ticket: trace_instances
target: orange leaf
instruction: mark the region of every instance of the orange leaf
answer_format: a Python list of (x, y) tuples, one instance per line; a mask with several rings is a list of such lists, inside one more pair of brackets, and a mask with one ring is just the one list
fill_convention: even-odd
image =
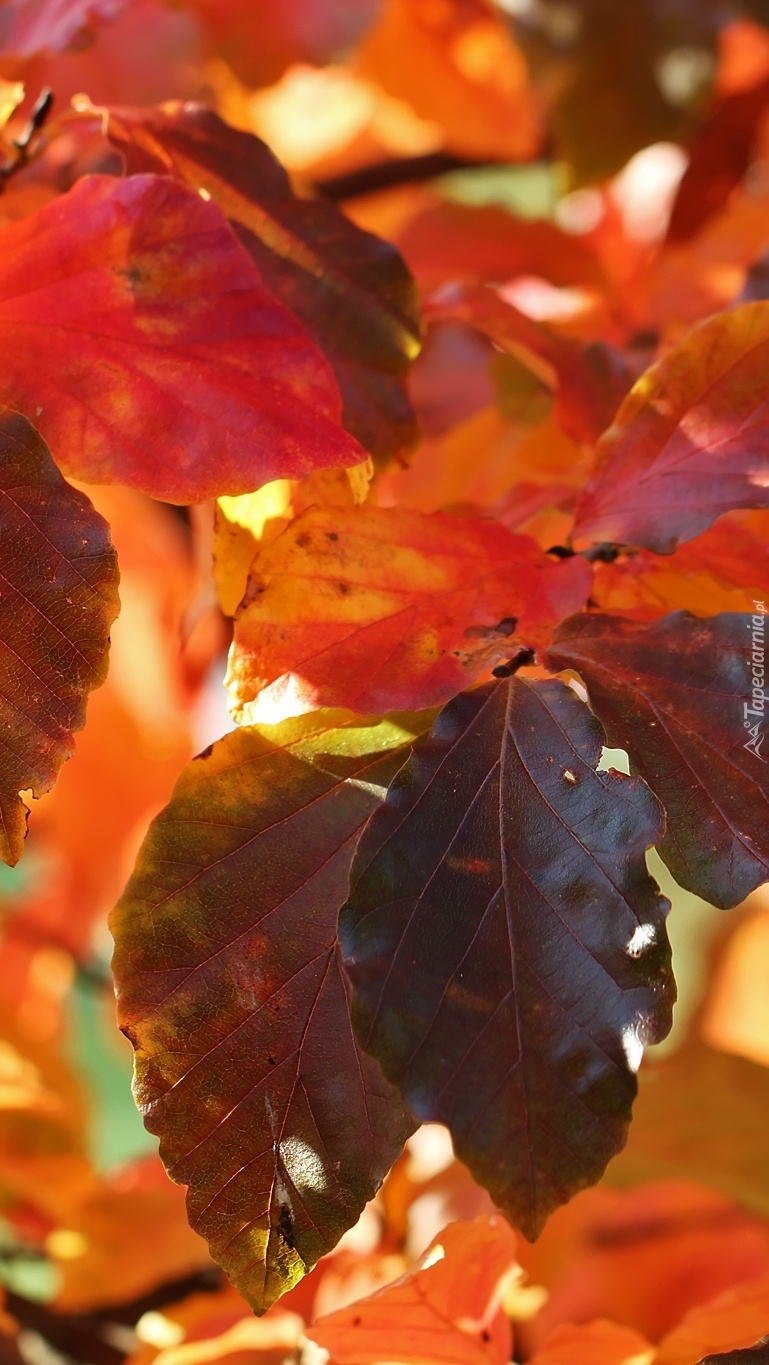
[(769, 512), (759, 512), (727, 514), (701, 535), (679, 547), (673, 556), (661, 556), (646, 550), (640, 550), (612, 563), (596, 563), (591, 599), (598, 609), (651, 620), (672, 610), (684, 609), (704, 617), (727, 611), (754, 612), (756, 601), (762, 599), (769, 576)]
[(428, 0), (386, 0), (380, 21), (367, 36), (358, 58), (360, 72), (409, 105), (422, 117), (440, 123), (450, 149), (467, 156), (517, 160), (529, 158), (539, 142), (537, 110), (528, 84), (525, 60), (489, 0), (455, 0), (451, 5), (435, 4)]
[(598, 1320), (588, 1324), (576, 1326), (566, 1325), (556, 1328), (532, 1359), (532, 1365), (651, 1365), (655, 1352), (648, 1341), (633, 1329), (603, 1320)]
[(508, 658), (521, 647), (544, 644), (555, 622), (586, 599), (591, 579), (589, 568), (578, 558), (555, 564), (529, 537), (514, 535), (496, 522), (367, 506), (352, 509), (311, 507), (263, 550), (253, 565), (246, 594), (237, 616), (228, 676), (236, 716), (248, 724), (327, 706), (343, 706), (371, 715), (387, 709), (426, 707), (447, 700), (503, 656)]
[(487, 1214), (467, 1223), (454, 1223), (445, 1228), (411, 1270), (388, 1287), (316, 1322), (307, 1335), (330, 1352), (336, 1365), (377, 1365), (383, 1361), (398, 1361), (405, 1365), (422, 1365), (429, 1360), (445, 1365), (507, 1365), (512, 1347), (510, 1326), (499, 1305), (506, 1286), (516, 1269), (516, 1238), (508, 1223), (499, 1214)]
[(330, 366), (289, 311), (268, 293), (216, 206), (166, 177), (147, 175), (123, 181), (95, 175), (78, 181), (72, 190), (28, 217), (0, 229), (0, 397), (33, 417), (64, 471), (93, 483), (125, 483), (172, 502), (197, 502), (219, 494), (244, 492), (277, 477), (298, 477), (317, 467), (345, 465), (361, 459), (360, 447), (337, 424), (341, 403)]
[(691, 1311), (678, 1326), (662, 1340), (655, 1365), (692, 1365), (705, 1355), (751, 1346), (766, 1333), (769, 1322), (769, 1274), (730, 1290), (708, 1303)]

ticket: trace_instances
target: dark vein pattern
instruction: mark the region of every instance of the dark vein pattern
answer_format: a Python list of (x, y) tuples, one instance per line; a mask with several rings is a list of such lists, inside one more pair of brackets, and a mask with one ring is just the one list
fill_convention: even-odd
[(62, 765), (74, 752), (74, 733), (84, 726), (87, 695), (104, 680), (107, 672), (110, 628), (118, 612), (118, 568), (107, 525), (84, 494), (71, 487), (59, 473), (42, 438), (20, 414), (0, 409), (0, 857), (14, 865), (22, 855), (28, 812), (18, 793), (29, 789), (38, 797), (52, 787)]
[(135, 1047), (135, 1094), (148, 1128), (161, 1138), (161, 1154), (173, 1179), (188, 1185), (189, 1219), (242, 1293), (261, 1312), (333, 1246), (377, 1189), (413, 1125), (374, 1061), (359, 1051), (352, 1032), (345, 985), (336, 954), (336, 917), (346, 892), (355, 840), (404, 756), (404, 732), (386, 724), (338, 727), (318, 716), (229, 735), (188, 766), (166, 808), (152, 826), (112, 921), (121, 1026)]
[(674, 996), (664, 919), (669, 905), (645, 870), (644, 851), (662, 834), (662, 811), (643, 781), (595, 770), (601, 751), (600, 725), (572, 691), (560, 682), (529, 683), (515, 678), (462, 694), (443, 709), (428, 741), (417, 748), (363, 834), (353, 866), (351, 893), (340, 919), (340, 941), (353, 990), (353, 1017), (361, 1042), (376, 1057), (418, 1118), (447, 1123), (459, 1155), (526, 1236), (535, 1236), (552, 1210), (582, 1187), (595, 1182), (625, 1139), (642, 1045), (666, 1035)]
[(552, 667), (576, 669), (585, 681), (594, 708), (613, 744), (627, 749), (633, 771), (641, 775), (666, 807), (667, 829), (658, 850), (678, 883), (724, 909), (737, 904), (769, 878), (769, 716), (765, 720), (764, 698), (753, 701), (754, 632), (759, 647), (754, 651), (763, 675), (767, 634), (765, 617), (732, 612), (701, 620), (680, 610), (650, 624), (602, 614), (576, 615), (560, 625), (548, 654)]

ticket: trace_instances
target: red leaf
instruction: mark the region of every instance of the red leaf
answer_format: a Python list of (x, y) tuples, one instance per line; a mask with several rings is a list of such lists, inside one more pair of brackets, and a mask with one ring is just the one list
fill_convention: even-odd
[(711, 216), (726, 205), (732, 192), (741, 183), (750, 164), (762, 117), (769, 103), (769, 79), (764, 79), (754, 86), (729, 93), (718, 103), (700, 131), (691, 151), (689, 163), (681, 179), (672, 210), (666, 240), (676, 243), (685, 241), (692, 237)]
[(500, 297), (494, 290), (485, 288), (466, 289), (450, 291), (432, 302), (430, 312), (434, 316), (461, 320), (483, 331), (500, 347), (530, 364), (533, 356), (535, 372), (542, 372), (536, 361), (544, 362), (545, 370), (539, 375), (558, 391), (557, 416), (562, 429), (576, 441), (592, 445), (606, 428), (631, 386), (632, 379), (619, 353), (604, 343), (586, 344), (559, 334), (544, 324), (530, 318)]
[(110, 109), (108, 125), (110, 141), (122, 152), (129, 172), (150, 171), (172, 174), (197, 190), (202, 188), (225, 213), (270, 290), (296, 314), (333, 366), (344, 400), (343, 422), (372, 454), (387, 458), (414, 444), (416, 429), (402, 374), (419, 349), (419, 312), (415, 286), (396, 249), (352, 224), (332, 202), (295, 196), (287, 175), (264, 143), (249, 133), (229, 127), (213, 111), (187, 102), (145, 110)]
[(579, 542), (594, 540), (640, 545), (663, 554), (672, 552), (679, 540), (687, 541), (706, 529), (719, 515), (735, 508), (769, 507), (769, 411), (766, 398), (766, 374), (769, 361), (769, 304), (757, 301), (714, 316), (693, 331), (657, 363), (636, 383), (598, 447), (596, 471), (578, 503), (575, 537)]
[(4, 57), (29, 58), (41, 53), (52, 53), (85, 46), (94, 36), (100, 25), (116, 19), (134, 0), (6, 0), (0, 19), (0, 46)]
[(371, 1060), (359, 1053), (352, 1034), (344, 985), (335, 950), (337, 910), (345, 895), (355, 839), (401, 759), (410, 733), (392, 724), (351, 723), (340, 716), (293, 722), (270, 731), (235, 731), (192, 762), (182, 775), (169, 804), (153, 824), (112, 922), (121, 1027), (135, 1046), (136, 1096), (148, 1128), (161, 1137), (161, 1155), (173, 1179), (187, 1185), (190, 1223), (256, 1311), (263, 1311), (336, 1243), (375, 1192), (412, 1127), (397, 1096)]
[(597, 614), (577, 615), (558, 628), (547, 656), (552, 667), (577, 670), (587, 686), (591, 702), (607, 732), (611, 744), (627, 749), (634, 772), (640, 773), (667, 809), (668, 828), (658, 850), (679, 883), (715, 905), (725, 907), (737, 904), (769, 877), (769, 765), (761, 747), (765, 737), (763, 678), (754, 702), (753, 660), (763, 654), (766, 617), (728, 612), (702, 621), (681, 610), (650, 624)]
[(263, 549), (252, 565), (247, 590), (236, 617), (228, 680), (238, 716), (249, 723), (302, 712), (322, 706), (346, 706), (363, 713), (422, 707), (445, 701), (502, 657), (508, 658), (522, 647), (545, 644), (555, 623), (568, 611), (567, 603), (582, 604), (590, 590), (590, 567), (577, 557), (558, 563), (547, 557), (530, 537), (514, 534), (492, 521), (365, 505), (357, 509), (311, 507)]
[(397, 1361), (407, 1365), (423, 1365), (427, 1361), (440, 1361), (441, 1365), (508, 1365), (512, 1347), (510, 1324), (500, 1306), (501, 1291), (516, 1269), (516, 1238), (508, 1224), (498, 1215), (490, 1214), (469, 1222), (448, 1224), (407, 1274), (369, 1296), (316, 1321), (307, 1334), (330, 1354), (336, 1365), (379, 1365), (383, 1361)]
[(7, 411), (0, 416), (0, 700), (0, 856), (12, 865), (20, 858), (26, 833), (27, 809), (18, 793), (29, 788), (38, 797), (51, 788), (63, 763), (74, 751), (73, 732), (83, 728), (87, 695), (106, 677), (110, 627), (118, 612), (118, 568), (107, 524), (82, 493), (69, 486), (58, 472), (43, 441), (23, 417)]
[(620, 774), (594, 771), (601, 752), (601, 727), (572, 691), (559, 682), (530, 683), (517, 678), (464, 693), (442, 711), (427, 742), (416, 748), (361, 837), (351, 875), (351, 895), (340, 916), (340, 941), (353, 990), (353, 1019), (362, 1045), (375, 1055), (418, 1119), (444, 1122), (451, 1130), (457, 1154), (528, 1238), (537, 1235), (551, 1211), (598, 1177), (625, 1139), (642, 1046), (668, 1032), (673, 995), (664, 919), (668, 905), (646, 870), (643, 851), (661, 837), (663, 812), (643, 782)]
[(63, 470), (88, 482), (125, 483), (172, 502), (198, 502), (221, 493), (245, 492), (277, 477), (302, 475), (317, 467), (350, 464), (362, 459), (358, 445), (338, 426), (339, 396), (330, 368), (291, 313), (267, 292), (215, 205), (169, 179), (149, 175), (122, 181), (100, 176), (83, 178), (67, 193), (24, 220), (0, 228), (0, 396), (33, 417)]

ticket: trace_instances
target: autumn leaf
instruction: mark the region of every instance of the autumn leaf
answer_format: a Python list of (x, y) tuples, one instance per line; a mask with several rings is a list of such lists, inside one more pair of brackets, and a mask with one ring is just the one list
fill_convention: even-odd
[(170, 173), (213, 200), (226, 215), (270, 291), (298, 317), (334, 369), (344, 402), (342, 421), (371, 454), (385, 459), (414, 444), (417, 432), (404, 381), (404, 371), (420, 349), (419, 309), (414, 284), (395, 248), (351, 223), (332, 202), (300, 197), (293, 192), (287, 175), (265, 144), (251, 134), (229, 127), (211, 110), (186, 102), (149, 110), (109, 109), (108, 136), (124, 157), (128, 171)]
[(732, 191), (738, 187), (750, 165), (761, 119), (769, 103), (769, 78), (747, 88), (727, 93), (718, 101), (701, 129), (691, 150), (688, 164), (681, 179), (671, 213), (667, 234), (667, 241), (682, 242), (693, 236), (706, 220), (725, 206)]
[(87, 482), (124, 483), (172, 502), (196, 502), (223, 493), (242, 493), (278, 477), (302, 475), (317, 467), (353, 464), (363, 457), (358, 445), (337, 425), (340, 398), (330, 368), (291, 313), (269, 294), (214, 204), (167, 178), (148, 175), (121, 181), (103, 175), (81, 178), (69, 192), (23, 220), (1, 227), (0, 306), (0, 396), (33, 417), (63, 471)]
[(598, 446), (596, 470), (578, 505), (574, 534), (577, 544), (589, 540), (627, 543), (666, 554), (706, 529), (720, 515), (735, 508), (769, 507), (769, 442), (767, 435), (765, 378), (769, 343), (769, 304), (756, 301), (717, 315), (699, 326), (646, 372), (633, 388)]
[(633, 382), (620, 352), (604, 343), (584, 343), (565, 336), (524, 314), (491, 288), (448, 289), (429, 303), (429, 316), (461, 320), (486, 333), (496, 345), (527, 363), (546, 384), (557, 391), (556, 416), (565, 433), (577, 442), (592, 445), (609, 424)]
[(662, 812), (643, 782), (620, 774), (594, 771), (601, 751), (601, 728), (572, 691), (559, 682), (530, 683), (515, 678), (462, 694), (441, 712), (428, 742), (417, 748), (368, 824), (354, 860), (349, 900), (340, 915), (340, 941), (353, 989), (353, 1017), (361, 1044), (375, 1055), (418, 1119), (442, 1121), (450, 1128), (458, 1155), (527, 1237), (537, 1236), (550, 1212), (599, 1175), (625, 1138), (643, 1045), (668, 1032), (673, 995), (664, 919), (668, 904), (646, 871), (643, 852), (662, 835)]
[(183, 1193), (169, 1181), (156, 1156), (151, 1156), (110, 1173), (105, 1179), (94, 1172), (90, 1183), (66, 1212), (66, 1226), (48, 1239), (47, 1249), (59, 1273), (55, 1307), (65, 1313), (80, 1313), (119, 1303), (129, 1303), (149, 1292), (163, 1279), (178, 1280), (211, 1266), (205, 1243), (192, 1231), (186, 1219)]
[(449, 1223), (405, 1275), (369, 1296), (316, 1321), (309, 1330), (308, 1336), (330, 1354), (336, 1365), (377, 1365), (384, 1360), (401, 1362), (405, 1365), (424, 1365), (424, 1361), (440, 1361), (442, 1365), (507, 1365), (512, 1347), (510, 1325), (499, 1305), (504, 1287), (516, 1270), (516, 1238), (507, 1222), (497, 1214), (487, 1214), (466, 1223)]
[(0, 667), (1, 671), (0, 724), (3, 740), (0, 762), (0, 857), (13, 866), (22, 855), (28, 811), (19, 793), (29, 789), (37, 798), (53, 786), (61, 766), (74, 752), (74, 734), (84, 726), (87, 695), (106, 677), (110, 627), (118, 612), (118, 569), (107, 526), (84, 495), (67, 484), (56, 468), (44, 442), (26, 420), (15, 412), (0, 413)]
[(449, 281), (469, 285), (503, 283), (517, 278), (535, 276), (561, 287), (600, 290), (609, 286), (599, 260), (581, 238), (566, 232), (548, 219), (525, 219), (496, 204), (476, 205), (435, 197), (398, 228), (396, 237), (399, 248), (425, 296), (429, 295)]
[(769, 1069), (736, 1055), (720, 1052), (691, 1039), (668, 1057), (642, 1069), (628, 1145), (609, 1166), (606, 1179), (614, 1184), (635, 1186), (645, 1181), (667, 1179), (696, 1180), (723, 1193), (748, 1210), (769, 1219), (769, 1182), (765, 1160), (764, 1117), (769, 1107)]
[(538, 110), (529, 85), (525, 61), (490, 0), (466, 0), (451, 6), (433, 6), (421, 0), (384, 0), (380, 21), (369, 32), (356, 57), (356, 69), (400, 101), (407, 103), (423, 118), (440, 125), (447, 146), (459, 154), (476, 159), (526, 160), (536, 151), (540, 134)]
[(161, 1137), (161, 1155), (173, 1179), (188, 1185), (189, 1219), (240, 1291), (259, 1313), (296, 1282), (352, 1225), (390, 1167), (411, 1127), (395, 1092), (354, 1043), (335, 946), (337, 909), (345, 897), (351, 855), (359, 830), (378, 803), (412, 733), (393, 723), (369, 724), (332, 716), (230, 734), (186, 768), (169, 803), (150, 829), (131, 880), (112, 917), (120, 1024), (136, 1049), (136, 1097), (149, 1129)]
[(3, 57), (11, 56), (25, 60), (41, 53), (51, 53), (86, 46), (100, 26), (117, 18), (134, 0), (7, 0), (0, 13), (0, 45)]
[(370, 458), (360, 464), (343, 469), (317, 471), (301, 480), (278, 480), (265, 485), (254, 493), (219, 498), (216, 505), (213, 554), (213, 570), (219, 604), (226, 615), (234, 616), (245, 592), (250, 568), (260, 547), (280, 534), (294, 517), (313, 505), (348, 507), (358, 506), (367, 499), (374, 468)]
[(744, 512), (725, 515), (701, 535), (679, 547), (673, 555), (659, 555), (643, 549), (622, 555), (612, 562), (597, 562), (594, 566), (594, 579), (591, 591), (591, 603), (604, 612), (651, 620), (679, 608), (706, 617), (726, 611), (752, 611), (756, 602), (761, 599), (769, 578), (769, 512)]
[(667, 829), (658, 850), (679, 884), (723, 909), (737, 904), (769, 876), (766, 815), (769, 796), (765, 758), (762, 752), (763, 701), (753, 701), (752, 651), (763, 638), (764, 617), (729, 612), (702, 621), (680, 610), (650, 624), (588, 613), (565, 621), (556, 631), (548, 656), (552, 668), (578, 670), (611, 744), (627, 749), (633, 770), (641, 775), (663, 803), (667, 813)]
[(346, 706), (365, 714), (390, 709), (423, 707), (443, 702), (501, 658), (544, 643), (570, 603), (581, 604), (589, 593), (590, 573), (584, 562), (550, 560), (529, 537), (515, 535), (495, 522), (365, 505), (358, 508), (310, 508), (264, 549), (252, 566), (246, 594), (236, 618), (227, 678), (235, 714), (241, 724), (272, 719), (278, 709), (293, 715), (325, 705)]
[(565, 1324), (555, 1329), (531, 1358), (532, 1365), (651, 1365), (655, 1357), (654, 1349), (648, 1341), (632, 1328), (600, 1319), (589, 1323), (577, 1325)]
[(374, 19), (381, 5), (381, 0), (281, 0), (281, 4), (261, 6), (255, 11), (251, 0), (185, 0), (186, 4), (201, 20), (208, 43), (215, 54), (226, 61), (244, 82), (254, 86), (268, 85), (277, 80), (286, 67), (294, 63), (321, 64), (346, 54)]
[(769, 1360), (769, 1335), (762, 1337), (754, 1346), (716, 1355), (710, 1355), (702, 1359), (699, 1365), (766, 1365)]
[[(769, 1318), (769, 1276), (765, 1275), (736, 1286), (708, 1303), (692, 1310), (661, 1342), (654, 1365), (689, 1365), (696, 1361), (703, 1365), (711, 1365), (710, 1357), (714, 1356), (720, 1365), (720, 1352), (753, 1347), (764, 1334)], [(746, 1351), (744, 1357), (737, 1356), (733, 1365), (764, 1365), (767, 1350), (758, 1342), (763, 1355)]]

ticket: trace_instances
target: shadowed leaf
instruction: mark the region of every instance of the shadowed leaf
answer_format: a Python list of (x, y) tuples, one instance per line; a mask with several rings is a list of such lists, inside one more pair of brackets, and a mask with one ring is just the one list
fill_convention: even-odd
[(233, 732), (187, 766), (169, 803), (150, 829), (131, 880), (112, 917), (120, 1023), (136, 1049), (136, 1096), (148, 1128), (161, 1137), (161, 1154), (172, 1178), (187, 1185), (190, 1223), (208, 1242), (213, 1255), (256, 1310), (263, 1311), (334, 1245), (375, 1192), (412, 1127), (395, 1093), (355, 1044), (335, 948), (337, 910), (345, 896), (351, 855), (359, 830), (382, 796), (411, 733), (392, 723), (368, 724), (319, 717), (266, 730)]
[(736, 508), (764, 508), (769, 506), (769, 408), (766, 395), (766, 373), (769, 360), (769, 303), (747, 303), (707, 320), (670, 351), (636, 383), (598, 446), (596, 472), (579, 501), (574, 536), (579, 543), (590, 540), (626, 543), (666, 553), (705, 530), (721, 514)]
[(445, 1365), (507, 1365), (512, 1347), (510, 1325), (500, 1305), (502, 1292), (516, 1270), (516, 1238), (510, 1226), (497, 1214), (487, 1214), (468, 1222), (448, 1224), (407, 1274), (371, 1295), (316, 1321), (308, 1332), (313, 1340), (329, 1352), (337, 1365), (378, 1365), (383, 1361), (398, 1361), (405, 1365), (421, 1365), (430, 1360)]
[(362, 459), (359, 447), (337, 424), (341, 402), (331, 369), (292, 314), (268, 293), (216, 206), (168, 178), (149, 175), (122, 181), (101, 175), (82, 178), (70, 191), (22, 221), (0, 227), (0, 397), (33, 417), (64, 472), (94, 483), (124, 483), (171, 502), (196, 502), (224, 493), (246, 492), (274, 478), (300, 476), (319, 466), (347, 465)]
[(502, 1209), (532, 1238), (555, 1207), (597, 1178), (625, 1138), (643, 1043), (663, 1037), (669, 1028), (673, 991), (664, 921), (668, 904), (645, 869), (644, 850), (661, 836), (662, 810), (643, 782), (617, 773), (595, 772), (601, 749), (601, 728), (586, 707), (560, 682), (529, 683), (516, 678), (460, 695), (442, 711), (427, 742), (417, 748), (363, 834), (354, 863), (350, 897), (340, 916), (340, 940), (353, 989), (353, 1015), (361, 1043), (374, 1054), (418, 1118), (448, 1124), (458, 1153)]
[(737, 904), (769, 877), (769, 765), (766, 761), (763, 701), (753, 702), (752, 650), (763, 650), (765, 617), (727, 612), (703, 621), (681, 610), (650, 624), (597, 614), (575, 616), (557, 629), (548, 656), (552, 667), (578, 670), (611, 743), (628, 751), (633, 770), (643, 777), (665, 806), (669, 825), (658, 851), (680, 885), (723, 909)]
[(751, 1347), (746, 1348), (716, 1355), (709, 1355), (700, 1361), (698, 1365), (769, 1365), (769, 1335), (765, 1335)]
[(87, 695), (106, 677), (110, 627), (118, 612), (118, 568), (107, 525), (85, 496), (62, 479), (42, 439), (21, 415), (7, 411), (0, 415), (0, 737), (0, 856), (12, 865), (22, 856), (28, 812), (18, 792), (29, 789), (38, 797), (51, 788), (63, 763), (74, 751), (73, 733), (84, 727)]
[(311, 507), (265, 548), (251, 567), (248, 586), (236, 620), (227, 678), (238, 720), (247, 723), (272, 719), (278, 706), (293, 715), (325, 705), (347, 706), (365, 714), (397, 707), (406, 709), (442, 703), (502, 657), (509, 658), (522, 647), (545, 644), (556, 621), (587, 598), (591, 577), (588, 566), (577, 557), (556, 564), (527, 536), (515, 535), (496, 522), (366, 505), (355, 509)]
[(699, 1043), (689, 1043), (669, 1057), (642, 1069), (628, 1145), (609, 1167), (606, 1180), (617, 1185), (635, 1185), (648, 1181), (671, 1179), (694, 1180), (723, 1193), (755, 1214), (769, 1219), (769, 1172), (767, 1168), (764, 1117), (769, 1109), (769, 1069), (736, 1055), (716, 1051)]
[(295, 196), (287, 176), (266, 145), (251, 134), (231, 128), (212, 111), (186, 102), (147, 110), (109, 110), (109, 138), (124, 156), (129, 172), (152, 171), (175, 175), (197, 190), (202, 187), (226, 215), (270, 290), (297, 315), (334, 369), (344, 401), (343, 423), (371, 453), (384, 459), (413, 444), (417, 432), (404, 381), (404, 370), (419, 351), (419, 313), (415, 286), (395, 247), (356, 227), (332, 202)]
[(556, 416), (564, 432), (578, 442), (592, 445), (605, 430), (631, 386), (632, 379), (618, 351), (604, 343), (585, 343), (560, 334), (545, 324), (528, 317), (488, 287), (452, 289), (429, 306), (431, 316), (459, 319), (486, 333), (496, 345), (530, 365), (548, 386), (557, 389)]

